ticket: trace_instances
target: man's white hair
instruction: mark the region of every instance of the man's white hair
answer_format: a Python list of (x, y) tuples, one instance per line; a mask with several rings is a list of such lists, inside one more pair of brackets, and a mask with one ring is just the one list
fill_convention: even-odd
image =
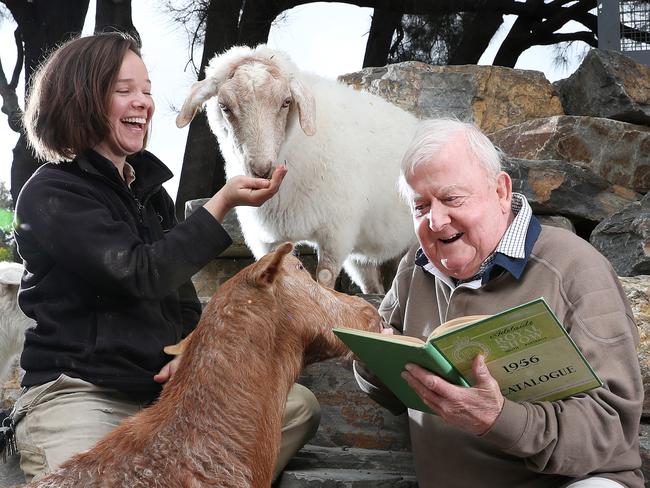
[(489, 177), (495, 181), (501, 169), (501, 159), (500, 152), (475, 124), (449, 118), (423, 120), (418, 126), (415, 134), (402, 159), (399, 186), (401, 196), (409, 205), (413, 199), (413, 191), (406, 181), (407, 176), (412, 175), (418, 165), (434, 158), (453, 136), (460, 134), (464, 135), (470, 153), (475, 157), (476, 161), (484, 167)]

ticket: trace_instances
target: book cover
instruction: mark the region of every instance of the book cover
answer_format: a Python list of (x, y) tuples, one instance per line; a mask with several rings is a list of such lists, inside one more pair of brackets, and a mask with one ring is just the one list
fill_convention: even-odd
[(418, 364), (455, 384), (469, 386), (473, 384), (472, 363), (477, 354), (483, 354), (488, 368), (499, 384), (503, 395), (513, 401), (552, 401), (599, 387), (602, 383), (544, 300), (540, 298), (491, 316), (476, 318), (456, 319), (437, 328), (426, 341), (406, 336), (380, 334), (340, 328), (333, 331), (357, 356), (407, 407), (430, 413), (429, 409), (401, 377), (406, 362)]

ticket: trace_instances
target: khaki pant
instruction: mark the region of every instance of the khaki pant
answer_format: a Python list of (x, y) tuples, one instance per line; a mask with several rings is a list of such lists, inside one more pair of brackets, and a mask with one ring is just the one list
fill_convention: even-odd
[[(125, 395), (114, 390), (94, 385), (79, 379), (62, 375), (56, 380), (27, 390), (16, 402), (16, 437), (18, 450), (20, 454), (20, 466), (28, 481), (50, 472), (76, 453), (89, 449), (102, 437), (116, 426), (125, 418), (138, 412), (144, 405), (132, 401)], [(290, 459), (316, 432), (320, 419), (320, 407), (313, 393), (301, 385), (294, 384), (288, 395), (283, 418), (281, 446), (274, 473), (274, 479), (280, 474)]]

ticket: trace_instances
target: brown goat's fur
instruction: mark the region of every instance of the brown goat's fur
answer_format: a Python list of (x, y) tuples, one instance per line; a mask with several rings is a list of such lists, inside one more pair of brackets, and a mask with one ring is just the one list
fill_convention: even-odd
[(165, 386), (159, 399), (154, 405), (127, 419), (88, 451), (75, 456), (53, 473), (27, 486), (40, 488), (93, 487), (124, 487), (197, 488), (202, 487), (269, 488), (280, 442), (282, 415), (288, 392), (304, 365), (314, 361), (346, 354), (348, 350), (331, 332), (331, 327), (340, 326), (377, 330), (381, 321), (374, 308), (360, 298), (344, 295), (318, 285), (291, 252), (293, 245), (286, 243), (223, 284), (207, 306), (200, 322), (190, 339), (178, 346), (184, 351), (179, 369)]

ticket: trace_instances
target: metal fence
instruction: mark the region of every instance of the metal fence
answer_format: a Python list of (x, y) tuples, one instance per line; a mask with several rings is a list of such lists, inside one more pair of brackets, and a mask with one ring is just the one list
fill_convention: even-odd
[(598, 0), (598, 42), (599, 48), (617, 50), (645, 64), (650, 65), (650, 0)]

